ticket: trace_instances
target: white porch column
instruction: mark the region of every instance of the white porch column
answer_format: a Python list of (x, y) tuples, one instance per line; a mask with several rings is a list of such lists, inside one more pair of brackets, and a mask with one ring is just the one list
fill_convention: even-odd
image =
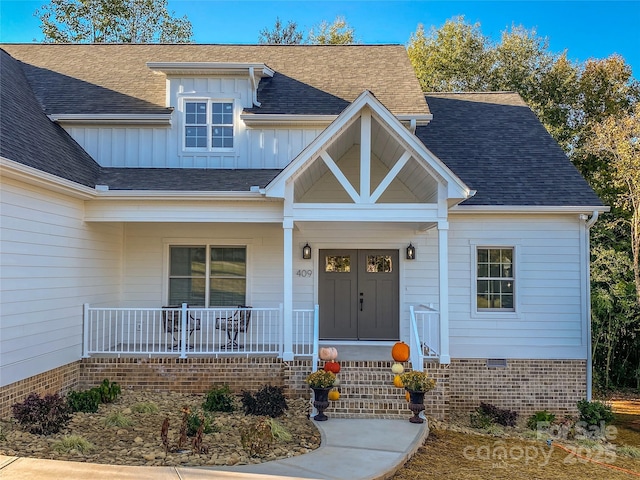
[(449, 337), (449, 304), (448, 287), (449, 283), (448, 266), (448, 230), (449, 226), (447, 221), (439, 221), (437, 226), (438, 232), (438, 253), (439, 275), (439, 300), (440, 322), (440, 363), (445, 364), (450, 364)]
[(283, 307), (283, 360), (290, 361), (294, 359), (293, 348), (293, 257), (293, 220), (289, 217), (285, 217), (283, 224), (284, 237), (283, 260), (283, 274), (284, 284)]

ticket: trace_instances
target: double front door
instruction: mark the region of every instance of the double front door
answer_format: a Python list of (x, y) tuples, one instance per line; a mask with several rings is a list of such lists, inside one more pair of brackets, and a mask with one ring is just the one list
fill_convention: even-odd
[(398, 250), (319, 250), (319, 286), (320, 338), (324, 340), (397, 340), (399, 335), (399, 260)]

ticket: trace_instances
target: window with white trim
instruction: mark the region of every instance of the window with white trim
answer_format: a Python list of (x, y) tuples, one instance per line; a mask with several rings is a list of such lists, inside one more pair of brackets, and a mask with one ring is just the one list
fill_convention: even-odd
[(225, 101), (202, 101), (185, 101), (184, 106), (185, 111), (184, 118), (185, 122), (184, 129), (184, 146), (188, 149), (231, 149), (234, 145), (234, 109), (233, 102)]
[(203, 245), (185, 246), (169, 246), (169, 292), (168, 299), (170, 305), (178, 305), (184, 303), (194, 306), (203, 306), (207, 307), (244, 305), (246, 301), (246, 246), (219, 246)]
[(514, 262), (514, 247), (477, 247), (476, 254), (476, 303), (477, 311), (515, 311), (514, 293), (515, 289)]

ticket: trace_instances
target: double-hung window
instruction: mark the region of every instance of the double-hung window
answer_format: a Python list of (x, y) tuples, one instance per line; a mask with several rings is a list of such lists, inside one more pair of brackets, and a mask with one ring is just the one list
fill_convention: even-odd
[(195, 306), (203, 306), (207, 307), (244, 305), (246, 301), (246, 246), (214, 246), (208, 245), (184, 246), (170, 246), (169, 253), (169, 304), (174, 305), (185, 303)]
[(514, 294), (515, 289), (514, 260), (514, 247), (477, 247), (476, 254), (477, 263), (476, 278), (476, 301), (477, 311), (515, 311)]
[(185, 101), (185, 123), (184, 146), (188, 149), (201, 149), (205, 150), (220, 149), (231, 149), (234, 145), (234, 113), (233, 102), (225, 101)]

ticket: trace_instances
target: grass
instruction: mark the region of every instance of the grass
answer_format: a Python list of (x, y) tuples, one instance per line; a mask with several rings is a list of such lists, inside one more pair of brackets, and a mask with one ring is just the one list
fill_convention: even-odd
[(397, 480), (452, 478), (459, 480), (591, 480), (595, 479), (620, 480), (638, 477), (618, 469), (625, 469), (640, 475), (640, 443), (640, 400), (619, 402), (612, 402), (615, 415), (614, 425), (617, 429), (616, 438), (611, 440), (618, 446), (614, 452), (601, 447), (587, 448), (588, 441), (571, 448), (585, 459), (561, 449), (562, 444), (547, 445), (544, 439), (510, 437), (498, 438), (485, 434), (468, 434), (447, 430), (432, 429), (425, 444), (404, 467), (399, 470), (393, 478)]
[(95, 449), (95, 446), (87, 440), (81, 436), (75, 435), (72, 435), (64, 437), (53, 445), (54, 452), (63, 453), (68, 453), (72, 450), (76, 450), (81, 453), (87, 453)]
[(133, 405), (131, 409), (134, 413), (151, 414), (155, 414), (159, 412), (158, 405), (153, 402), (140, 402)]
[(109, 427), (128, 427), (133, 425), (133, 421), (129, 418), (119, 412), (115, 412), (107, 416), (104, 420), (104, 424)]

